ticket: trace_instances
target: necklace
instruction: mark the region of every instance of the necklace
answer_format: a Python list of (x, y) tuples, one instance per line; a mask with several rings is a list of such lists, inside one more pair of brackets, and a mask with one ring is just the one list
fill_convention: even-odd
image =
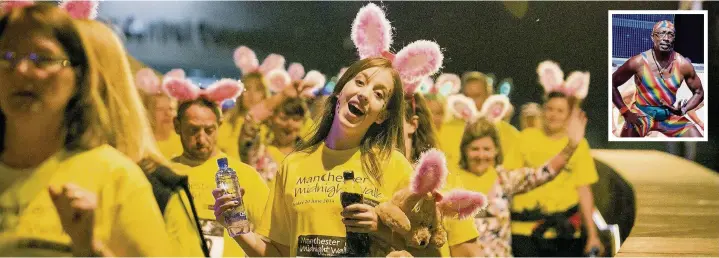
[(663, 78), (664, 80), (663, 73), (665, 70), (670, 68), (674, 60), (673, 59), (673, 51), (672, 54), (670, 57), (670, 61), (666, 68), (662, 68), (659, 63), (657, 59), (654, 51), (652, 51), (652, 56), (654, 60), (658, 70), (659, 70), (659, 74), (662, 80)]

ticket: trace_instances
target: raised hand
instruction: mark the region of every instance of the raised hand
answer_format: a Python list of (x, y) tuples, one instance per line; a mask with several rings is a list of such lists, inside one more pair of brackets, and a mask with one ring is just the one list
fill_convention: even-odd
[(85, 190), (73, 184), (66, 184), (61, 187), (50, 186), (49, 193), (60, 218), (63, 229), (71, 238), (73, 245), (73, 254), (77, 256), (83, 256), (85, 257), (93, 255), (94, 213), (97, 206), (97, 196), (93, 193)]
[(569, 143), (573, 146), (577, 146), (584, 137), (587, 123), (587, 118), (585, 112), (578, 108), (574, 108), (570, 116), (567, 129), (567, 134), (569, 139)]

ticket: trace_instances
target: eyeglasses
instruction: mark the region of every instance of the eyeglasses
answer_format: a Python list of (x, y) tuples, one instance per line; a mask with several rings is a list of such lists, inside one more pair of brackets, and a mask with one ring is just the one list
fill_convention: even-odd
[(674, 32), (668, 31), (664, 31), (666, 32), (654, 32), (653, 35), (658, 37), (661, 38), (666, 37), (671, 39), (675, 38), (675, 36)]
[(33, 64), (35, 68), (43, 70), (50, 72), (56, 72), (65, 67), (72, 66), (69, 60), (65, 58), (55, 58), (43, 56), (39, 55), (35, 53), (31, 53), (25, 56), (18, 56), (15, 52), (7, 51), (0, 51), (0, 68), (7, 69), (14, 69), (22, 60), (26, 59)]

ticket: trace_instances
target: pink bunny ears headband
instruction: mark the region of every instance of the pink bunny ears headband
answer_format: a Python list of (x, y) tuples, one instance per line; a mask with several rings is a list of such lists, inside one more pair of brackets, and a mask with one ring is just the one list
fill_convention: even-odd
[(205, 89), (201, 88), (185, 77), (185, 72), (180, 69), (174, 69), (167, 73), (161, 84), (159, 79), (151, 69), (145, 68), (137, 72), (136, 79), (136, 86), (148, 94), (154, 95), (164, 93), (176, 99), (181, 102), (192, 101), (201, 98), (211, 101), (215, 103), (220, 103), (225, 100), (230, 99), (235, 99), (241, 95), (244, 89), (243, 84), (239, 81), (231, 79), (222, 79), (212, 84)]
[(422, 154), (415, 167), (415, 170), (411, 178), (410, 186), (410, 190), (413, 194), (424, 195), (431, 192), (444, 216), (464, 218), (472, 217), (487, 206), (487, 197), (482, 193), (456, 189), (452, 190), (444, 196), (438, 192), (443, 188), (449, 173), (446, 160), (444, 153), (436, 149), (430, 149)]
[(357, 49), (360, 59), (372, 57), (384, 57), (392, 61), (393, 67), (399, 74), (404, 86), (405, 94), (409, 95), (414, 93), (416, 89), (424, 78), (437, 72), (442, 67), (443, 57), (439, 45), (435, 42), (424, 40), (419, 40), (411, 43), (399, 51), (395, 54), (390, 52), (390, 48), (392, 41), (392, 28), (389, 21), (386, 19), (384, 11), (375, 4), (371, 3), (360, 9), (353, 23), (351, 37)]
[(461, 94), (456, 94), (448, 97), (447, 100), (447, 109), (454, 117), (462, 119), (469, 123), (474, 123), (478, 118), (483, 117), (489, 121), (495, 123), (503, 119), (510, 109), (511, 105), (508, 97), (503, 94), (496, 94), (492, 95), (486, 99), (481, 108), (481, 110), (477, 110), (475, 103), (472, 99)]
[(241, 71), (243, 75), (256, 72), (262, 74), (264, 82), (272, 92), (279, 92), (294, 81), (302, 80), (304, 83), (309, 85), (309, 89), (302, 95), (309, 97), (311, 92), (323, 87), (326, 82), (326, 77), (319, 72), (315, 70), (310, 71), (305, 74), (305, 70), (301, 63), (291, 63), (287, 71), (285, 71), (285, 58), (278, 54), (269, 54), (260, 65), (255, 53), (248, 46), (240, 46), (234, 52), (233, 57), (235, 64)]
[(234, 51), (233, 56), (234, 61), (236, 66), (240, 69), (243, 75), (256, 72), (265, 75), (269, 72), (276, 69), (284, 69), (285, 63), (285, 59), (282, 55), (276, 54), (271, 54), (266, 57), (261, 66), (257, 57), (253, 50), (246, 46), (240, 46)]
[(546, 94), (553, 92), (562, 92), (568, 96), (572, 96), (581, 100), (587, 96), (590, 79), (590, 72), (584, 72), (574, 71), (568, 76), (566, 82), (564, 79), (564, 73), (556, 62), (549, 60), (541, 62), (538, 66), (537, 71), (540, 83), (543, 87)]
[(307, 87), (301, 94), (303, 97), (310, 98), (314, 97), (314, 92), (324, 87), (327, 80), (323, 74), (316, 70), (312, 70), (306, 73), (301, 63), (291, 63), (287, 72), (281, 67), (270, 71), (266, 74), (264, 76), (265, 83), (272, 92), (279, 92), (291, 84), (296, 81), (301, 81)]
[[(67, 11), (72, 18), (79, 19), (95, 19), (97, 16), (97, 9), (99, 4), (99, 0), (65, 0), (60, 3), (59, 7)], [(0, 6), (4, 13), (8, 13), (14, 8), (20, 8), (32, 5), (34, 5), (36, 1), (28, 0), (13, 0), (9, 1), (1, 1)]]

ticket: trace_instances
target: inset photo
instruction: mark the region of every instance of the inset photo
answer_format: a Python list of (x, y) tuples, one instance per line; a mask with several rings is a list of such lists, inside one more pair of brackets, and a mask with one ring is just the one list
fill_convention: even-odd
[(708, 141), (708, 86), (708, 37), (707, 10), (691, 11), (667, 10), (669, 11), (609, 11), (609, 64), (608, 87), (609, 141)]

